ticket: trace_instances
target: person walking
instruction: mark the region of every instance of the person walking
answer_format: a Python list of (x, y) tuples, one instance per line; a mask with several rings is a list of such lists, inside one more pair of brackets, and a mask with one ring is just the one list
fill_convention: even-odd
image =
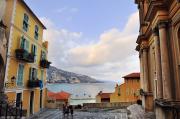
[(72, 117), (73, 117), (74, 109), (73, 111), (73, 106), (71, 105), (70, 104), (69, 109)]

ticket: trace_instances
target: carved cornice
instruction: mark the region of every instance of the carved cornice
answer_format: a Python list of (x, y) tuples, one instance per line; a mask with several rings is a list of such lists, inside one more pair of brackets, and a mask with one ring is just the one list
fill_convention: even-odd
[(164, 4), (164, 0), (151, 0), (149, 4), (148, 10), (146, 16), (145, 17), (145, 21), (151, 21), (154, 17), (157, 12), (157, 11), (162, 10), (167, 10), (167, 7), (165, 3)]
[(143, 40), (145, 39), (145, 35), (143, 34), (144, 35), (139, 35), (136, 42), (138, 44), (140, 44), (142, 41)]
[(141, 44), (140, 50), (147, 50), (149, 48), (148, 43), (147, 41), (143, 40)]
[(136, 51), (140, 51), (140, 45), (137, 45), (135, 49)]
[(154, 27), (156, 28), (152, 28), (152, 32), (154, 36), (159, 36), (159, 32), (158, 27)]
[(158, 27), (159, 29), (164, 28), (166, 28), (169, 22), (170, 21), (165, 20), (167, 21), (162, 20), (164, 21), (159, 21), (158, 23)]
[(145, 1), (143, 0), (135, 0), (135, 3), (138, 4), (141, 2)]

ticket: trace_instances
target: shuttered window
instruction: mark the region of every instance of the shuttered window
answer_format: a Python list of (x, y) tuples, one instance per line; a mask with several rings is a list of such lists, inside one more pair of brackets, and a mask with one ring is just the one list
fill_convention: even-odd
[(23, 86), (23, 82), (24, 70), (24, 65), (23, 64), (19, 64), (18, 72), (17, 81), (17, 86)]
[(41, 70), (41, 79), (43, 83), (44, 77), (44, 70)]
[(32, 54), (33, 52), (34, 58), (35, 63), (37, 60), (37, 49), (36, 45), (33, 45), (32, 43), (31, 50)]
[(37, 69), (35, 68), (30, 68), (29, 71), (29, 80), (36, 80), (37, 78)]
[(28, 29), (28, 24), (29, 18), (27, 14), (24, 14), (23, 25), (24, 32), (25, 30), (27, 33)]
[(25, 50), (28, 51), (29, 51), (29, 42), (26, 38), (25, 39), (23, 35), (20, 40), (20, 48)]
[(46, 59), (46, 53), (43, 51), (41, 51), (41, 59), (44, 60)]
[(38, 40), (39, 32), (38, 34), (39, 28), (36, 24), (35, 26), (35, 30), (34, 37), (37, 41)]

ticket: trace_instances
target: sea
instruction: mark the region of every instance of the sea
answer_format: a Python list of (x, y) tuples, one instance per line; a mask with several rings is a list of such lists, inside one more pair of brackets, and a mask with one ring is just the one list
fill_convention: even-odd
[(100, 91), (108, 93), (111, 93), (115, 91), (115, 87), (116, 83), (114, 82), (105, 82), (103, 83), (85, 83), (69, 84), (66, 83), (62, 84), (47, 84), (47, 89), (52, 92), (58, 92), (63, 91), (67, 92), (71, 94), (70, 100), (70, 104), (73, 105), (78, 105), (78, 104), (82, 105), (84, 103), (95, 103), (96, 101), (95, 96), (96, 98), (96, 96)]

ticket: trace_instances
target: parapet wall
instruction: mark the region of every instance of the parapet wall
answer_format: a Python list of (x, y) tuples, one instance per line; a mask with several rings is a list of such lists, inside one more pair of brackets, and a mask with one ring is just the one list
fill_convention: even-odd
[(83, 107), (88, 108), (126, 108), (131, 105), (137, 103), (135, 102), (115, 102), (113, 103), (85, 103), (84, 102)]

